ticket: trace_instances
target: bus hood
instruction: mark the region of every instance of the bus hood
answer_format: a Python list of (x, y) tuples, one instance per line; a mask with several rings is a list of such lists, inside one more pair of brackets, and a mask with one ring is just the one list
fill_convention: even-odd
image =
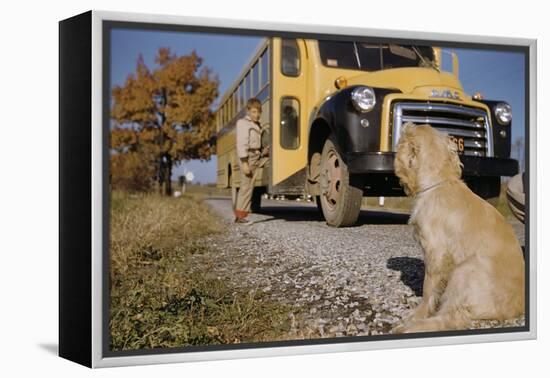
[(459, 81), (452, 73), (441, 71), (441, 72), (431, 68), (408, 67), (406, 68), (397, 68), (371, 72), (367, 72), (354, 76), (348, 77), (348, 85), (366, 85), (374, 87), (397, 89), (404, 93), (410, 93), (433, 89), (447, 88), (458, 91), (462, 95), (464, 95), (462, 86)]

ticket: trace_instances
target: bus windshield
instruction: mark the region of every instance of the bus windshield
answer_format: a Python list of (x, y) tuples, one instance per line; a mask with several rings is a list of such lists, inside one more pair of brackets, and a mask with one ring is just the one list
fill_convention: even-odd
[(428, 46), (400, 45), (359, 42), (337, 41), (329, 41), (319, 40), (319, 48), (322, 62), (325, 66), (332, 67), (353, 69), (369, 71), (403, 67), (427, 67), (437, 69), (434, 59), (434, 53), (432, 48)]

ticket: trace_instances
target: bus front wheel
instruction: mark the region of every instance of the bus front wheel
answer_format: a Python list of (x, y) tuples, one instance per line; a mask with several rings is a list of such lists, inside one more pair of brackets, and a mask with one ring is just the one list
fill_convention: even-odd
[(326, 141), (322, 150), (320, 180), (320, 202), (323, 214), (328, 226), (339, 227), (352, 225), (357, 221), (360, 211), (363, 193), (362, 189), (352, 186), (350, 180), (351, 177), (347, 166), (340, 155), (335, 146), (334, 137), (330, 136)]

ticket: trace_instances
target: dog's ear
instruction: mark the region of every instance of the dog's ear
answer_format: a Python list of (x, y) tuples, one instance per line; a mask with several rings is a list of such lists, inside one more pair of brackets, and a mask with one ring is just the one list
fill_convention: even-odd
[(458, 153), (458, 148), (457, 144), (453, 139), (453, 138), (447, 135), (446, 138), (446, 144), (448, 153), (448, 157), (450, 164), (453, 169), (453, 171), (456, 175), (456, 177), (460, 178), (462, 173), (462, 169), (463, 165), (459, 158)]
[(395, 173), (399, 179), (399, 181), (404, 190), (407, 195), (413, 194), (416, 190), (417, 171), (418, 165), (416, 162), (419, 151), (418, 143), (415, 130), (416, 126), (411, 123), (407, 123), (402, 126), (396, 152), (396, 158), (394, 162)]
[(415, 138), (414, 137), (410, 137), (408, 138), (407, 159), (407, 165), (409, 169), (413, 168), (416, 164), (419, 148), (418, 144)]
[(416, 140), (413, 139), (411, 142), (410, 146), (409, 157), (409, 167), (412, 167), (416, 161), (418, 155), (419, 149), (418, 144), (417, 146)]
[(418, 144), (414, 135), (415, 124), (411, 122), (406, 122), (402, 127), (401, 131), (401, 135), (400, 139), (403, 138), (402, 142), (406, 144), (406, 155), (407, 167), (410, 168), (414, 165), (418, 154)]

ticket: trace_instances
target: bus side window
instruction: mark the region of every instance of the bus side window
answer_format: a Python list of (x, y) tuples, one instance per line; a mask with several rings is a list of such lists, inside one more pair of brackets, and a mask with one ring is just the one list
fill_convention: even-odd
[(294, 98), (286, 97), (281, 100), (281, 113), (280, 142), (282, 147), (286, 149), (297, 149), (300, 143), (299, 136), (299, 102)]
[(298, 76), (300, 72), (300, 58), (298, 45), (296, 39), (282, 39), (281, 68), (283, 74), (287, 76)]

